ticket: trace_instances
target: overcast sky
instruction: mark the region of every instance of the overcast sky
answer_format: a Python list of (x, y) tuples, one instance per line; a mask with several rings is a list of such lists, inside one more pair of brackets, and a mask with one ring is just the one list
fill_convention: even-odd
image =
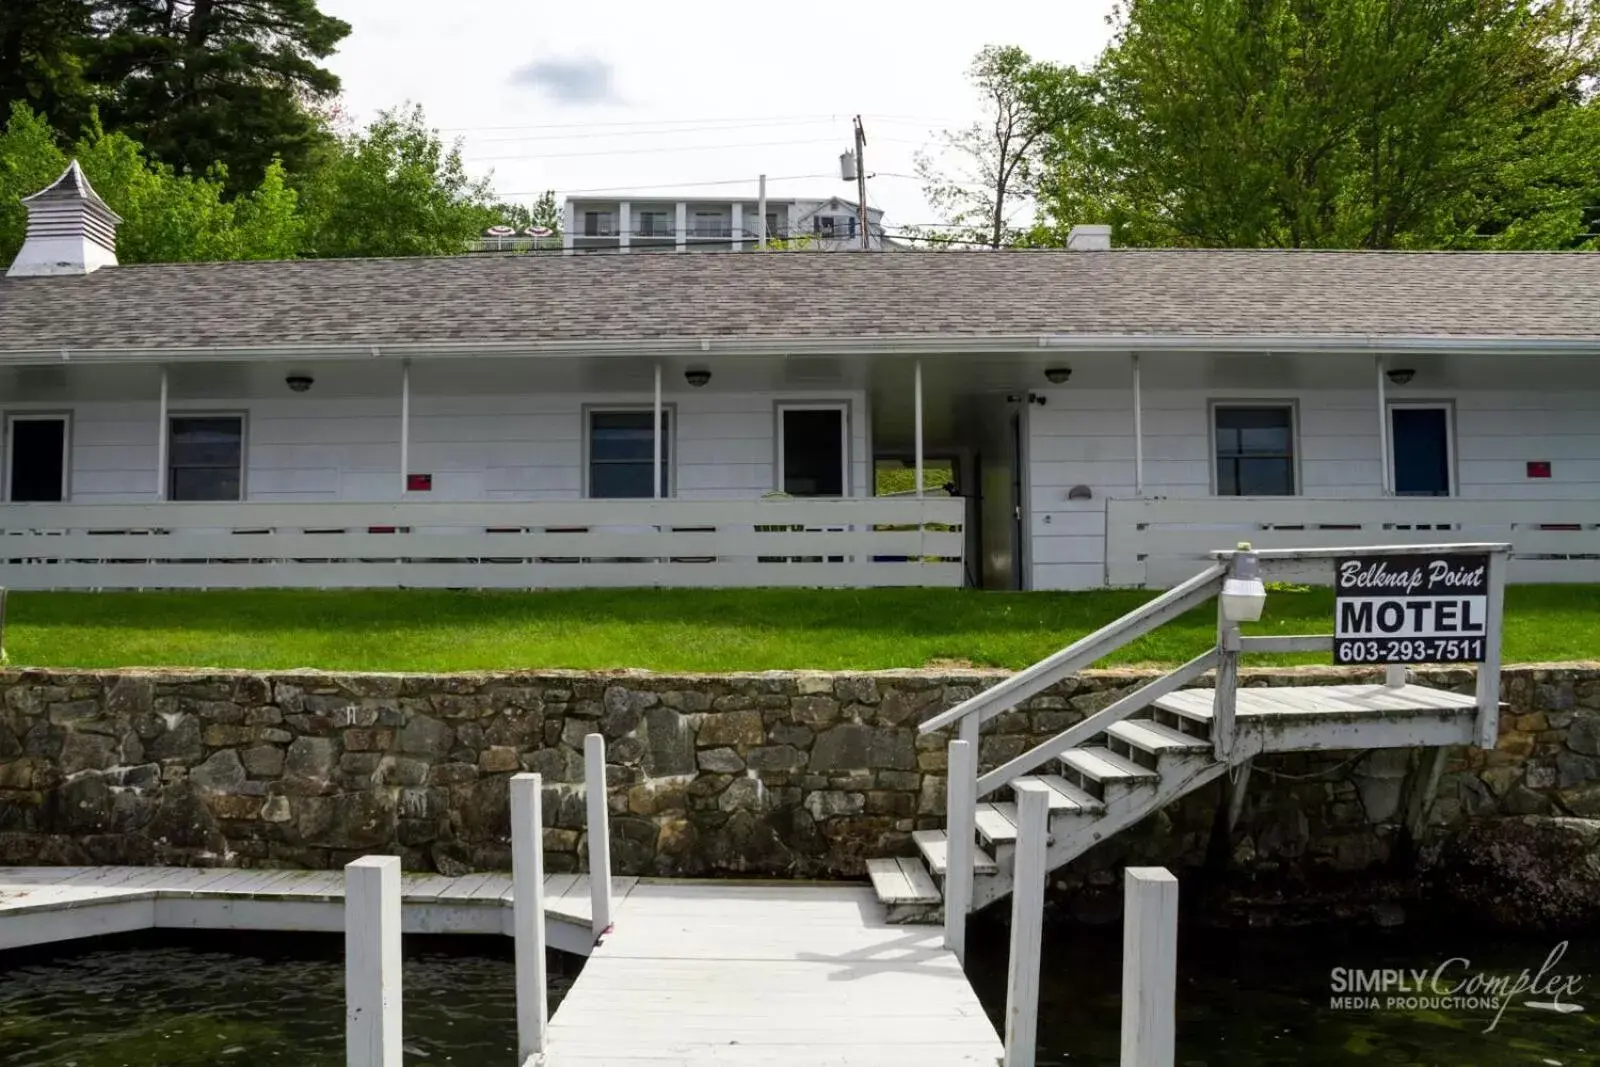
[[(1110, 35), (1104, 20), (1114, 0), (991, 0), (957, 9), (952, 0), (869, 0), (827, 5), (733, 3), (726, 0), (608, 0), (563, 4), (509, 0), (322, 0), (321, 8), (350, 22), (354, 31), (331, 61), (354, 119), (364, 122), (380, 107), (417, 100), (447, 137), (463, 137), (465, 157), (474, 173), (492, 172), (500, 195), (526, 202), (548, 187), (561, 195), (611, 187), (666, 194), (681, 190), (730, 197), (743, 185), (754, 198), (757, 173), (766, 172), (771, 196), (854, 195), (854, 184), (838, 181), (837, 156), (851, 144), (850, 116), (863, 114), (868, 136), (869, 201), (887, 211), (890, 226), (933, 222), (917, 181), (892, 175), (912, 175), (914, 152), (944, 129), (976, 118), (978, 106), (963, 75), (972, 55), (986, 43), (1018, 43), (1040, 58), (1079, 64), (1093, 59)], [(736, 181), (740, 184), (698, 187), (690, 183)]]

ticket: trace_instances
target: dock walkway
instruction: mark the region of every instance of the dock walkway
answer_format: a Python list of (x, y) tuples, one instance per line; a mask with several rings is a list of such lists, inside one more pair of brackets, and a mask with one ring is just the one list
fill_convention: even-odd
[(618, 908), (615, 928), (595, 950), (550, 1022), (544, 1067), (949, 1067), (998, 1064), (1003, 1048), (955, 957), (942, 947), (939, 927), (891, 925), (870, 887), (800, 884), (744, 885), (709, 882), (641, 882)]
[[(544, 879), (547, 944), (590, 957), (549, 1023), (542, 1067), (995, 1067), (1003, 1046), (938, 927), (891, 925), (871, 887), (839, 884), (613, 879), (612, 926), (596, 945), (591, 931), (588, 879), (582, 875), (552, 874)], [(174, 868), (0, 868), (0, 949), (152, 928), (342, 931), (344, 872)], [(408, 874), (402, 880), (402, 926), (406, 933), (512, 933), (511, 875), (473, 874), (457, 878)]]

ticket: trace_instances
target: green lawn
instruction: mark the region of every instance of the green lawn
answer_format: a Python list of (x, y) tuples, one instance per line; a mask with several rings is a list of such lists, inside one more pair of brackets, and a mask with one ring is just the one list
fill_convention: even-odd
[[(1154, 594), (1136, 591), (1008, 594), (950, 590), (586, 590), (540, 593), (248, 591), (113, 593), (12, 593), (4, 642), (12, 665), (72, 667), (151, 666), (436, 671), (506, 668), (644, 668), (659, 671), (726, 671), (792, 668), (877, 669), (937, 664), (1021, 668), (1120, 615)], [(1503, 652), (1507, 663), (1600, 659), (1600, 588), (1568, 586), (1509, 588)], [(1200, 652), (1212, 641), (1215, 610), (1208, 605), (1124, 648), (1107, 665), (1176, 663)], [(1252, 632), (1301, 633), (1332, 632), (1331, 595), (1327, 590), (1273, 591), (1265, 618)], [(1326, 655), (1255, 657), (1250, 662), (1330, 662)]]

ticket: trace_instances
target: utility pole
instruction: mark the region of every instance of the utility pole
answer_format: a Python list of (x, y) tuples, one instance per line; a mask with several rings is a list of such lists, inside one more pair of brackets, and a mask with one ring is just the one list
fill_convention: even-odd
[(858, 188), (858, 209), (861, 250), (865, 251), (870, 250), (870, 238), (868, 226), (867, 185), (866, 170), (864, 156), (866, 137), (861, 118), (858, 114), (854, 119), (856, 165)]

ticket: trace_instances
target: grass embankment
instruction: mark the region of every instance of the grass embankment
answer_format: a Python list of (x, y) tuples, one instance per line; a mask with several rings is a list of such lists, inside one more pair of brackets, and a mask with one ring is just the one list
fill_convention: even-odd
[[(949, 590), (597, 590), (489, 593), (414, 591), (232, 591), (125, 593), (12, 593), (5, 642), (12, 665), (67, 667), (143, 666), (406, 671), (557, 668), (716, 672), (779, 669), (875, 669), (955, 664), (1020, 669), (1119, 616), (1155, 594), (1141, 591), (1018, 594)], [(1506, 663), (1600, 659), (1600, 588), (1574, 586), (1521, 586), (1508, 589), (1503, 650)], [(1214, 640), (1215, 609), (1208, 605), (1125, 647), (1101, 665), (1174, 664), (1195, 655)], [(1246, 630), (1258, 633), (1324, 633), (1332, 631), (1332, 596), (1328, 590), (1273, 591), (1263, 622)], [(1327, 654), (1251, 657), (1250, 663), (1328, 663)]]

